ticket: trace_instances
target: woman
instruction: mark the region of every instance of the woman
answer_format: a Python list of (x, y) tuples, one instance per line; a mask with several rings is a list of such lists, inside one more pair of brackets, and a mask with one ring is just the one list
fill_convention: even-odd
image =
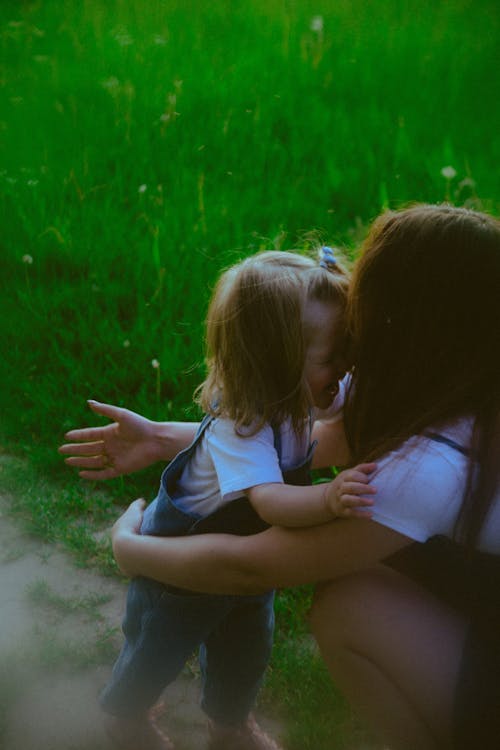
[[(353, 367), (346, 396), (343, 422), (316, 424), (321, 458), (335, 464), (377, 460), (376, 501), (372, 519), (343, 521), (297, 530), (274, 527), (258, 535), (243, 538), (218, 535), (173, 539), (138, 536), (143, 503), (136, 501), (113, 528), (115, 558), (125, 573), (150, 577), (169, 584), (214, 593), (254, 593), (273, 588), (319, 581), (312, 613), (312, 628), (333, 679), (393, 750), (445, 750), (449, 748), (497, 748), (500, 731), (500, 505), (499, 474), (500, 440), (500, 222), (483, 214), (446, 206), (418, 206), (398, 212), (388, 212), (374, 223), (355, 267), (346, 320), (353, 340)], [(67, 437), (81, 442), (61, 448), (84, 477), (104, 479), (141, 468), (154, 460), (169, 458), (191, 439), (195, 425), (151, 423), (136, 414), (93, 402), (94, 410), (115, 420), (114, 425), (71, 432)]]

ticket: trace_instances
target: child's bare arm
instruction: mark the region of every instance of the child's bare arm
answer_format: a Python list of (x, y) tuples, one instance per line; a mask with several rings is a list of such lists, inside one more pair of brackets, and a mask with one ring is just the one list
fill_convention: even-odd
[(368, 483), (367, 475), (375, 468), (374, 464), (361, 465), (372, 469), (364, 471), (361, 466), (342, 472), (334, 481), (310, 486), (298, 486), (275, 483), (261, 484), (245, 491), (252, 505), (261, 518), (270, 524), (288, 527), (310, 526), (327, 522), (338, 516), (345, 517), (366, 517), (370, 513), (365, 509), (373, 506), (373, 499), (361, 496), (373, 494), (374, 490)]

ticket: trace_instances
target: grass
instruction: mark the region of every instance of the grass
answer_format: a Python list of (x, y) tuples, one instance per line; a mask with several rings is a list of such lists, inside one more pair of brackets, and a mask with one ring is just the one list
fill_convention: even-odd
[(32, 604), (58, 614), (63, 615), (76, 613), (84, 615), (86, 619), (97, 620), (104, 619), (97, 608), (111, 599), (109, 596), (100, 595), (92, 593), (82, 597), (64, 597), (54, 591), (45, 579), (38, 579), (30, 584), (25, 591), (28, 599)]
[[(429, 0), (259, 0), (203, 3), (199, 0), (84, 0), (29, 2), (6, 0), (0, 6), (0, 28), (4, 66), (0, 96), (3, 157), (0, 173), (0, 214), (2, 222), (0, 293), (0, 436), (8, 454), (19, 457), (18, 465), (3, 466), (0, 485), (13, 494), (12, 510), (35, 532), (69, 547), (80, 561), (114, 573), (110, 550), (102, 534), (122, 505), (135, 496), (153, 497), (158, 479), (158, 468), (110, 484), (104, 489), (82, 484), (65, 468), (55, 450), (66, 429), (98, 421), (86, 410), (87, 397), (123, 404), (156, 420), (198, 417), (190, 398), (203, 373), (202, 322), (211, 287), (221, 268), (256, 249), (302, 247), (310, 233), (355, 254), (366, 225), (383, 209), (417, 201), (446, 201), (500, 213), (497, 165), (500, 155), (498, 74), (498, 5), (491, 0), (436, 2)], [(288, 706), (302, 735), (295, 747), (327, 748), (346, 711), (315, 658), (303, 646), (308, 640), (294, 613), (304, 611), (307, 594), (280, 598), (278, 639), (270, 690)]]

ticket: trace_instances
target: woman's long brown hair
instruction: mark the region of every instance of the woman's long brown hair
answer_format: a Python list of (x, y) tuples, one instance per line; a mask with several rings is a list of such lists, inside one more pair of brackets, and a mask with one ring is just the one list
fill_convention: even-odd
[(354, 270), (348, 306), (348, 323), (352, 337), (354, 370), (345, 412), (346, 430), (355, 461), (375, 458), (398, 446), (411, 436), (463, 416), (473, 416), (475, 423), (469, 473), (456, 534), (470, 545), (474, 544), (498, 486), (500, 451), (500, 221), (485, 214), (451, 206), (421, 205), (400, 211), (384, 213), (373, 225)]

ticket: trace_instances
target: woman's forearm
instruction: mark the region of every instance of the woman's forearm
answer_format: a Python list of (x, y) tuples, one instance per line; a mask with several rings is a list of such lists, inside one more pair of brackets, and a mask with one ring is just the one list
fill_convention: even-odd
[(242, 564), (239, 564), (231, 553), (233, 541), (242, 538), (225, 535), (199, 535), (195, 537), (163, 537), (145, 536), (123, 532), (113, 536), (113, 552), (119, 567), (129, 576), (143, 576), (168, 584), (205, 593), (234, 594), (246, 594), (259, 593), (272, 588), (265, 580), (261, 580)]
[(313, 457), (313, 468), (321, 468), (329, 466), (347, 466), (350, 462), (350, 453), (345, 434), (344, 423), (343, 419), (339, 419), (335, 421), (329, 421), (315, 420), (312, 432), (312, 439), (317, 441), (317, 445)]
[(243, 537), (219, 534), (208, 534), (177, 538), (144, 536), (135, 533), (142, 506), (135, 502), (113, 528), (113, 550), (119, 566), (128, 575), (150, 577), (163, 583), (207, 593), (234, 594), (247, 594), (258, 593), (271, 589), (298, 585), (331, 579), (376, 563), (409, 543), (409, 538), (369, 520), (339, 520), (318, 526), (302, 529), (289, 529), (273, 527), (259, 534)]
[(154, 442), (155, 456), (155, 461), (170, 461), (182, 450), (188, 446), (194, 438), (200, 423), (188, 422), (154, 422), (154, 436), (152, 436), (152, 442)]

